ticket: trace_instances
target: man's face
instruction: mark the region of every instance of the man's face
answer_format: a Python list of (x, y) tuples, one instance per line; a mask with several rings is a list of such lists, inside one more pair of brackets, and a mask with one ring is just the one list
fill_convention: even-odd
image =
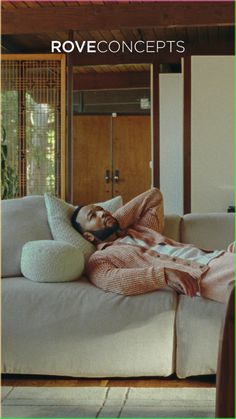
[(77, 216), (77, 217), (76, 221), (80, 223), (84, 231), (88, 231), (91, 232), (101, 230), (105, 230), (108, 228), (114, 227), (118, 225), (118, 223), (116, 219), (111, 215), (111, 213), (105, 210), (99, 206), (93, 205), (88, 205), (81, 208)]

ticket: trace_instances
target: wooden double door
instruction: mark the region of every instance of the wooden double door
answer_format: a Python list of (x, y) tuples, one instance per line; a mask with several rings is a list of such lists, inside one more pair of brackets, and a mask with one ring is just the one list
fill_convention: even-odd
[(122, 196), (125, 203), (137, 195), (143, 192), (151, 187), (151, 172), (150, 165), (151, 157), (150, 116), (128, 115), (113, 117), (109, 115), (81, 115), (79, 116), (74, 116), (74, 139), (73, 200), (74, 204), (85, 204), (107, 200), (118, 195)]

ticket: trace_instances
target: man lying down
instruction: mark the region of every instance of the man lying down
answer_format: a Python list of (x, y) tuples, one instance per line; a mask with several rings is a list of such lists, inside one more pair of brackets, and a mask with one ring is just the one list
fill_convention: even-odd
[(73, 214), (71, 222), (75, 229), (82, 234), (85, 239), (96, 245), (97, 249), (88, 260), (86, 264), (86, 273), (93, 284), (105, 291), (126, 295), (133, 295), (145, 293), (162, 289), (168, 286), (181, 293), (191, 297), (198, 295), (220, 302), (227, 302), (229, 290), (234, 281), (234, 245), (230, 244), (227, 251), (221, 250), (212, 250), (200, 249), (192, 245), (180, 243), (161, 235), (164, 226), (163, 201), (161, 192), (157, 188), (153, 188), (136, 197), (112, 214), (98, 206), (94, 205), (88, 205), (76, 208)]

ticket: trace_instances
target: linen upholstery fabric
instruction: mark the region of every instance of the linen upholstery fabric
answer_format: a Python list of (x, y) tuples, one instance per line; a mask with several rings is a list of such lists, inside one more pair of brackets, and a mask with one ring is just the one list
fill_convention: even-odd
[[(2, 334), (3, 372), (8, 373), (46, 374), (85, 377), (115, 377), (119, 376), (128, 377), (157, 375), (158, 376), (168, 376), (175, 370), (174, 359), (174, 327), (177, 298), (173, 291), (164, 290), (133, 297), (126, 297), (104, 292), (91, 285), (86, 279), (65, 283), (36, 283), (23, 278), (11, 278), (11, 280), (4, 279), (2, 284), (3, 298), (3, 327)], [(14, 311), (11, 303), (14, 302)]]
[[(50, 226), (53, 237), (56, 240), (61, 240), (71, 244), (76, 247), (81, 249), (84, 255), (85, 259), (88, 259), (95, 250), (95, 246), (91, 243), (84, 239), (83, 236), (76, 231), (71, 224), (71, 217), (76, 207), (64, 201), (46, 193), (44, 194), (48, 217), (48, 221)], [(122, 198), (119, 196), (115, 198), (100, 204), (99, 205), (113, 213), (117, 209), (122, 205)]]
[(229, 244), (234, 241), (234, 214), (232, 213), (227, 214), (223, 213), (212, 213), (202, 214), (189, 214), (184, 216), (181, 225), (181, 242), (186, 243), (194, 244), (199, 247), (202, 247), (212, 249), (226, 250)]
[(85, 259), (89, 258), (89, 257), (95, 250), (95, 246), (91, 243), (84, 239), (81, 234), (76, 231), (71, 224), (71, 218), (75, 208), (73, 205), (69, 204), (62, 200), (46, 193), (44, 194), (46, 207), (47, 208), (48, 220), (54, 240), (64, 241), (78, 248), (83, 252)]
[(104, 209), (112, 213), (113, 213), (123, 205), (123, 200), (121, 196), (117, 196), (109, 200), (102, 202), (96, 203), (96, 205), (98, 205), (102, 207)]
[(3, 200), (1, 205), (2, 211), (2, 277), (22, 276), (20, 266), (22, 247), (26, 242), (34, 240), (50, 240), (52, 237), (48, 223), (45, 204), (43, 196), (30, 196), (18, 199)]
[(226, 308), (225, 304), (220, 303), (199, 297), (191, 298), (181, 295), (179, 299), (176, 318), (176, 331), (177, 341), (176, 364), (176, 373), (179, 378), (185, 378), (189, 376), (208, 374), (215, 374), (217, 369), (217, 361), (220, 332), (222, 326)]
[[(2, 307), (3, 357), (2, 364), (3, 372), (8, 373), (40, 374), (82, 376), (166, 376), (176, 370), (175, 363), (176, 348), (173, 335), (177, 333), (177, 370), (179, 377), (200, 373), (207, 374), (211, 371), (216, 372), (216, 368), (211, 359), (213, 350), (217, 351), (218, 337), (221, 322), (215, 323), (220, 309), (224, 311), (224, 305), (207, 300), (207, 311), (203, 306), (201, 298), (191, 299), (180, 297), (180, 306), (178, 310), (177, 329), (174, 324), (177, 296), (173, 293), (172, 297), (164, 297), (165, 290), (132, 297), (125, 297), (101, 291), (84, 279), (66, 283), (42, 283), (30, 281), (20, 276), (20, 258), (23, 244), (31, 240), (50, 240), (52, 237), (48, 223), (44, 198), (35, 196), (2, 202), (3, 257), (2, 261), (4, 270), (11, 278), (2, 279)], [(195, 220), (194, 214), (184, 216), (180, 230), (188, 232), (189, 241), (195, 243), (200, 238), (195, 223), (196, 220), (201, 231), (200, 246), (212, 247), (208, 242), (211, 235), (218, 236), (217, 247), (221, 248), (232, 240), (234, 217), (230, 214), (210, 214), (216, 218), (209, 223), (209, 215), (199, 214)], [(169, 215), (165, 219), (165, 234), (175, 239), (169, 227)], [(204, 337), (200, 334), (201, 345), (196, 342), (200, 332), (199, 323), (204, 331)], [(186, 370), (183, 365), (185, 352), (189, 353), (186, 358)], [(197, 358), (201, 368), (194, 365)], [(186, 217), (188, 225), (186, 230), (184, 225)], [(12, 274), (17, 267), (18, 275)], [(218, 219), (221, 225), (218, 230)], [(200, 218), (204, 226), (202, 230)]]
[(40, 240), (38, 241), (34, 241), (28, 242), (23, 246), (21, 260), (21, 270), (23, 275), (30, 280), (42, 282), (63, 282), (77, 280), (81, 275), (84, 268), (84, 255), (80, 249), (66, 243), (53, 240)]
[(170, 238), (176, 241), (180, 241), (180, 233), (181, 217), (177, 215), (173, 214), (168, 214), (170, 215), (165, 215), (164, 224), (164, 230), (162, 234), (166, 237)]

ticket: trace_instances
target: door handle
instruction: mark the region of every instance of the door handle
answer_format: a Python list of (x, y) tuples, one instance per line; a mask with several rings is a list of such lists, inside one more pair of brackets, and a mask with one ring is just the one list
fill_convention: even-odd
[(110, 178), (110, 170), (106, 170), (105, 173), (105, 179), (106, 183), (109, 183), (111, 179)]
[(113, 181), (116, 183), (118, 183), (120, 178), (119, 177), (119, 170), (115, 170), (115, 174), (113, 178)]

